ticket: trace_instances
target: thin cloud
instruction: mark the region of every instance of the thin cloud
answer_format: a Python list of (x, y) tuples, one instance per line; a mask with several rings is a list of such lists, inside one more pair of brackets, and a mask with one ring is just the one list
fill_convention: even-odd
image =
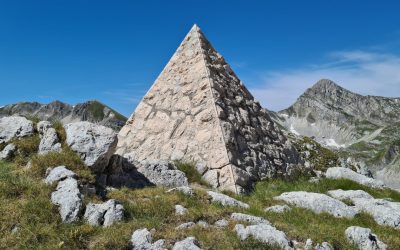
[(265, 72), (261, 86), (251, 88), (252, 92), (259, 101), (268, 109), (276, 111), (284, 109), (288, 107), (295, 102), (298, 97), (308, 88), (322, 78), (327, 78), (332, 80), (343, 87), (360, 94), (367, 95), (374, 95), (392, 97), (400, 97), (400, 56), (392, 54), (388, 54), (365, 51), (341, 51), (328, 54), (326, 63), (319, 65), (312, 65), (301, 68), (281, 71), (277, 72)]

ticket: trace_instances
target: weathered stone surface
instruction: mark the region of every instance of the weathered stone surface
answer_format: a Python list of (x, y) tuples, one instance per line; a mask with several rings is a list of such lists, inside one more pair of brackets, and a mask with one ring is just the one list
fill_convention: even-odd
[(41, 154), (45, 154), (52, 151), (59, 152), (61, 151), (61, 144), (59, 141), (59, 139), (56, 130), (53, 128), (48, 128), (43, 130), (45, 131), (41, 137), (41, 141), (40, 141), (38, 153)]
[(320, 244), (318, 243), (315, 248), (315, 250), (334, 250), (334, 248), (327, 242), (323, 242)]
[(172, 250), (201, 250), (199, 242), (194, 238), (196, 237), (188, 237), (184, 239), (184, 240), (176, 242), (173, 247)]
[(275, 205), (270, 207), (269, 207), (264, 210), (264, 211), (268, 212), (279, 213), (283, 213), (291, 210), (291, 208), (289, 206), (285, 205)]
[(132, 236), (131, 237), (131, 242), (132, 250), (160, 250), (164, 249), (163, 246), (165, 242), (163, 239), (159, 240), (153, 243), (152, 242), (152, 235), (150, 231), (149, 231), (145, 228), (141, 229), (139, 229), (133, 232)]
[(183, 223), (177, 226), (175, 229), (179, 230), (186, 229), (190, 228), (196, 225), (194, 222), (185, 222), (187, 223)]
[(187, 186), (189, 185), (187, 178), (183, 172), (179, 170), (177, 170), (173, 163), (165, 161), (144, 161), (138, 164), (138, 171), (144, 175), (150, 182), (158, 186), (170, 187), (174, 187)]
[(373, 197), (368, 193), (362, 190), (344, 190), (340, 189), (338, 190), (331, 190), (327, 192), (330, 196), (336, 199), (342, 200), (349, 199), (351, 200), (355, 198), (360, 198), (373, 199)]
[(233, 72), (222, 56), (218, 54), (204, 36), (200, 29), (195, 25), (188, 34), (126, 124), (120, 131), (117, 154), (124, 156), (130, 153), (136, 161), (151, 160), (179, 160), (197, 162), (198, 170), (213, 187), (232, 191), (237, 193), (246, 191), (251, 187), (254, 181), (279, 176), (290, 176), (298, 172), (301, 166), (298, 153), (270, 117), (267, 111), (263, 109)]
[(207, 194), (211, 197), (211, 201), (217, 203), (219, 203), (224, 206), (233, 206), (245, 208), (249, 208), (249, 205), (240, 201), (237, 200), (224, 194), (211, 191), (207, 191)]
[(174, 188), (168, 190), (167, 193), (177, 191), (189, 196), (194, 196), (195, 194), (194, 190), (190, 187), (186, 186), (183, 186)]
[(72, 171), (68, 169), (64, 166), (59, 166), (50, 170), (46, 177), (45, 182), (47, 184), (52, 184), (61, 180), (65, 179), (69, 177), (74, 178), (76, 177), (76, 174)]
[(118, 201), (111, 199), (104, 203), (100, 204), (96, 204), (90, 203), (86, 206), (86, 210), (84, 216), (88, 223), (88, 224), (98, 226), (102, 225), (106, 227), (118, 222), (122, 221), (124, 217), (124, 209), (122, 205)]
[(316, 213), (320, 213), (325, 212), (330, 214), (336, 217), (340, 217), (353, 218), (356, 213), (357, 213), (355, 209), (347, 205), (340, 201), (330, 197), (324, 194), (299, 191), (295, 192), (290, 192), (282, 193), (280, 196), (274, 197), (274, 199), (281, 200), (293, 205), (309, 209)]
[(221, 219), (217, 221), (214, 223), (214, 226), (222, 228), (226, 227), (230, 224), (229, 223), (226, 219)]
[(8, 142), (13, 138), (19, 138), (32, 135), (34, 131), (33, 123), (25, 118), (26, 117), (10, 116), (12, 117), (6, 117), (0, 118), (0, 143), (7, 142)]
[(253, 224), (258, 224), (262, 223), (267, 224), (271, 224), (266, 219), (259, 217), (251, 215), (240, 213), (232, 213), (230, 218), (234, 221), (244, 221)]
[(203, 228), (209, 228), (209, 226), (208, 222), (204, 221), (205, 220), (201, 220), (199, 221), (195, 224)]
[(15, 145), (13, 144), (8, 144), (0, 153), (0, 160), (4, 160), (9, 158), (12, 157), (16, 150), (17, 149)]
[(186, 208), (181, 205), (175, 205), (175, 213), (178, 215), (185, 215), (188, 211)]
[(359, 198), (351, 199), (357, 209), (365, 212), (371, 215), (374, 219), (379, 225), (384, 225), (389, 226), (400, 229), (400, 202), (391, 202), (386, 200), (380, 199), (371, 199)]
[(245, 240), (251, 236), (255, 239), (260, 241), (274, 246), (278, 246), (283, 249), (287, 250), (289, 249), (293, 249), (291, 241), (289, 240), (284, 232), (278, 230), (274, 227), (268, 224), (262, 223), (261, 224), (251, 225), (246, 227), (242, 224), (238, 224), (234, 227), (237, 234), (241, 240)]
[(51, 202), (59, 207), (59, 211), (63, 222), (68, 223), (74, 222), (78, 220), (80, 212), (82, 208), (82, 196), (79, 190), (77, 180), (70, 178), (63, 180), (58, 183), (57, 188), (51, 195)]
[(48, 121), (40, 121), (39, 123), (38, 121), (37, 127), (36, 125), (37, 129), (37, 130), (40, 136), (41, 139), (43, 135), (44, 135), (47, 130), (48, 129), (52, 127), (52, 124)]
[(326, 172), (326, 177), (332, 179), (340, 179), (342, 178), (351, 180), (363, 185), (374, 188), (383, 188), (386, 186), (380, 181), (355, 172), (350, 169), (341, 167), (334, 167), (332, 168), (328, 168)]
[(365, 228), (356, 226), (352, 226), (350, 227), (349, 227), (345, 230), (345, 234), (350, 243), (354, 244), (360, 250), (386, 250), (387, 248), (386, 244), (379, 240), (377, 236), (374, 234), (372, 232), (369, 228)]
[(64, 126), (67, 137), (66, 142), (71, 149), (80, 155), (81, 158), (88, 167), (95, 173), (102, 173), (107, 166), (117, 144), (117, 137), (115, 132), (110, 128), (87, 122), (77, 122), (75, 123), (71, 123)]

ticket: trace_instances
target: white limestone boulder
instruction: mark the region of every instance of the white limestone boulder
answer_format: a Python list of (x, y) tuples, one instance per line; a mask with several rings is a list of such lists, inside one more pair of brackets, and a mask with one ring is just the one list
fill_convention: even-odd
[(14, 116), (9, 116), (11, 117), (6, 117), (0, 118), (0, 143), (6, 143), (10, 141), (11, 139), (15, 138), (19, 138), (32, 135), (34, 131), (34, 127), (32, 121), (30, 121), (24, 117)]
[(86, 206), (86, 210), (84, 216), (85, 219), (90, 225), (108, 227), (115, 223), (122, 221), (124, 217), (124, 209), (122, 205), (117, 200), (111, 199), (106, 202), (101, 204), (96, 204), (90, 203)]
[(61, 144), (56, 131), (54, 128), (47, 128), (41, 137), (41, 141), (40, 141), (38, 153), (42, 155), (52, 151), (56, 152), (60, 152), (61, 150)]
[(16, 151), (17, 147), (13, 144), (8, 144), (0, 153), (0, 160), (4, 160), (8, 159), (13, 156)]
[(234, 221), (243, 221), (247, 222), (251, 224), (258, 224), (262, 223), (266, 224), (270, 224), (270, 222), (265, 219), (261, 217), (251, 215), (240, 213), (232, 213), (230, 218)]
[(176, 168), (173, 163), (166, 161), (142, 161), (137, 165), (138, 171), (146, 177), (149, 181), (157, 186), (170, 187), (177, 187), (188, 186), (189, 184), (188, 180), (185, 174), (181, 171)]
[(165, 242), (163, 239), (161, 239), (153, 243), (152, 242), (152, 235), (150, 231), (145, 228), (141, 229), (139, 229), (133, 232), (132, 236), (131, 237), (131, 249), (134, 250), (164, 250), (163, 246)]
[(51, 184), (56, 183), (60, 181), (69, 177), (71, 178), (75, 178), (76, 176), (76, 174), (72, 171), (68, 169), (64, 166), (59, 166), (50, 170), (46, 177), (45, 182), (47, 184)]
[(350, 169), (341, 167), (333, 167), (327, 169), (325, 176), (330, 179), (348, 179), (363, 185), (374, 188), (385, 188), (385, 186), (383, 182), (366, 176), (358, 173)]
[(331, 190), (327, 192), (329, 196), (330, 196), (336, 199), (343, 200), (349, 199), (351, 200), (355, 198), (360, 198), (373, 199), (373, 197), (368, 193), (362, 190), (345, 190), (340, 189), (336, 190)]
[(196, 237), (188, 237), (184, 239), (184, 240), (176, 242), (173, 247), (172, 250), (201, 250), (199, 242), (194, 238)]
[(356, 246), (359, 250), (386, 250), (387, 248), (386, 244), (379, 240), (379, 238), (374, 234), (372, 232), (369, 228), (365, 228), (356, 226), (350, 226), (352, 227), (348, 227), (345, 231), (345, 234), (349, 242)]
[(207, 194), (211, 197), (211, 201), (215, 203), (219, 203), (224, 206), (233, 206), (237, 207), (246, 208), (246, 209), (250, 207), (249, 205), (243, 202), (237, 200), (229, 196), (225, 195), (224, 194), (211, 191), (207, 191)]
[(265, 212), (282, 213), (292, 210), (291, 209), (289, 206), (285, 205), (275, 205), (264, 209)]

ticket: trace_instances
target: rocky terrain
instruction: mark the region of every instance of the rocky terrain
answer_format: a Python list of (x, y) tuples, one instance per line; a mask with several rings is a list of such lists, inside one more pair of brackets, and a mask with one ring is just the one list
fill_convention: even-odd
[(306, 136), (312, 138), (324, 146), (336, 151), (344, 160), (365, 165), (372, 170), (374, 175), (396, 188), (400, 188), (399, 178), (400, 174), (400, 131), (400, 98), (390, 98), (374, 96), (363, 96), (346, 90), (330, 80), (324, 79), (319, 81), (302, 95), (298, 99), (292, 106), (273, 115), (275, 121), (282, 125), (292, 134)]
[(100, 124), (112, 128), (118, 132), (128, 119), (109, 107), (97, 101), (89, 101), (77, 104), (73, 106), (59, 101), (55, 101), (48, 104), (43, 104), (35, 102), (22, 102), (14, 104), (10, 104), (2, 107), (0, 107), (0, 118), (3, 117), (15, 115), (22, 116), (39, 120), (56, 121), (60, 121), (65, 124), (78, 121), (87, 121)]
[[(400, 249), (400, 193), (375, 177), (367, 166), (353, 160), (344, 160), (352, 146), (326, 148), (326, 136), (306, 134), (295, 121), (301, 121), (320, 126), (329, 122), (341, 127), (344, 121), (353, 124), (337, 138), (337, 143), (356, 145), (358, 138), (372, 138), (368, 143), (381, 139), (380, 135), (393, 123), (398, 111), (387, 109), (392, 118), (376, 118), (348, 108), (329, 110), (314, 97), (306, 114), (297, 106), (278, 114), (266, 111), (257, 103), (220, 54), (216, 52), (199, 28), (195, 25), (131, 117), (119, 132), (115, 122), (123, 120), (118, 114), (97, 102), (82, 104), (78, 108), (57, 102), (48, 105), (32, 104), (9, 105), (1, 109), (0, 130), (0, 249), (123, 249), (146, 250), (171, 249), (175, 250), (222, 249), (302, 249), (306, 250), (363, 249), (377, 250)], [(362, 96), (352, 96), (336, 85), (324, 81), (319, 83), (301, 103), (323, 92), (328, 96), (334, 93), (348, 102), (353, 97), (366, 112), (378, 110), (378, 106), (372, 109)], [(342, 112), (353, 114), (383, 129), (358, 134), (357, 119), (351, 119)], [(315, 120), (322, 112), (326, 112), (325, 123)], [(334, 127), (323, 132), (333, 137)], [(300, 135), (300, 131), (313, 138)]]

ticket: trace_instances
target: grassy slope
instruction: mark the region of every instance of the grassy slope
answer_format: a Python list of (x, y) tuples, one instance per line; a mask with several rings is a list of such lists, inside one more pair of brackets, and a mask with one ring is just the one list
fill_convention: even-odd
[[(249, 213), (267, 218), (279, 229), (285, 231), (290, 238), (303, 241), (310, 237), (316, 242), (328, 241), (338, 249), (352, 249), (345, 239), (344, 231), (348, 226), (357, 225), (371, 228), (381, 239), (389, 245), (389, 249), (400, 249), (400, 242), (399, 231), (391, 228), (377, 225), (369, 215), (363, 214), (357, 216), (353, 219), (338, 219), (326, 214), (317, 215), (305, 209), (295, 208), (284, 214), (267, 213), (263, 211), (264, 207), (280, 203), (272, 198), (285, 191), (300, 190), (318, 192), (325, 192), (332, 189), (362, 189), (377, 197), (389, 197), (400, 202), (400, 194), (395, 192), (386, 190), (382, 191), (375, 190), (364, 187), (350, 181), (340, 180), (324, 180), (318, 184), (311, 184), (304, 180), (291, 183), (282, 181), (262, 182), (258, 184), (254, 192), (250, 196), (236, 197), (252, 205), (248, 211), (236, 208), (225, 208), (218, 205), (210, 204), (204, 191), (198, 190), (196, 197), (190, 197), (177, 193), (165, 193), (165, 189), (159, 188), (149, 188), (138, 190), (121, 189), (110, 192), (107, 198), (116, 198), (122, 202), (126, 210), (126, 219), (123, 223), (106, 228), (94, 227), (80, 223), (69, 225), (61, 223), (57, 208), (51, 205), (49, 197), (54, 187), (45, 186), (31, 171), (9, 163), (0, 163), (0, 212), (2, 219), (0, 226), (0, 249), (19, 249), (23, 248), (42, 249), (55, 249), (59, 248), (72, 249), (123, 249), (129, 246), (130, 236), (134, 230), (145, 227), (157, 229), (155, 239), (164, 238), (170, 243), (190, 235), (194, 236), (201, 242), (203, 249), (268, 249), (268, 247), (253, 240), (240, 242), (233, 231), (234, 223), (230, 224), (228, 229), (203, 229), (198, 227), (188, 230), (178, 231), (173, 229), (181, 223), (189, 221), (205, 220), (212, 223), (223, 217), (228, 218), (231, 212), (237, 211)], [(190, 210), (186, 216), (174, 216), (174, 204), (181, 204)], [(12, 234), (11, 230), (16, 223), (20, 228), (17, 233)]]

